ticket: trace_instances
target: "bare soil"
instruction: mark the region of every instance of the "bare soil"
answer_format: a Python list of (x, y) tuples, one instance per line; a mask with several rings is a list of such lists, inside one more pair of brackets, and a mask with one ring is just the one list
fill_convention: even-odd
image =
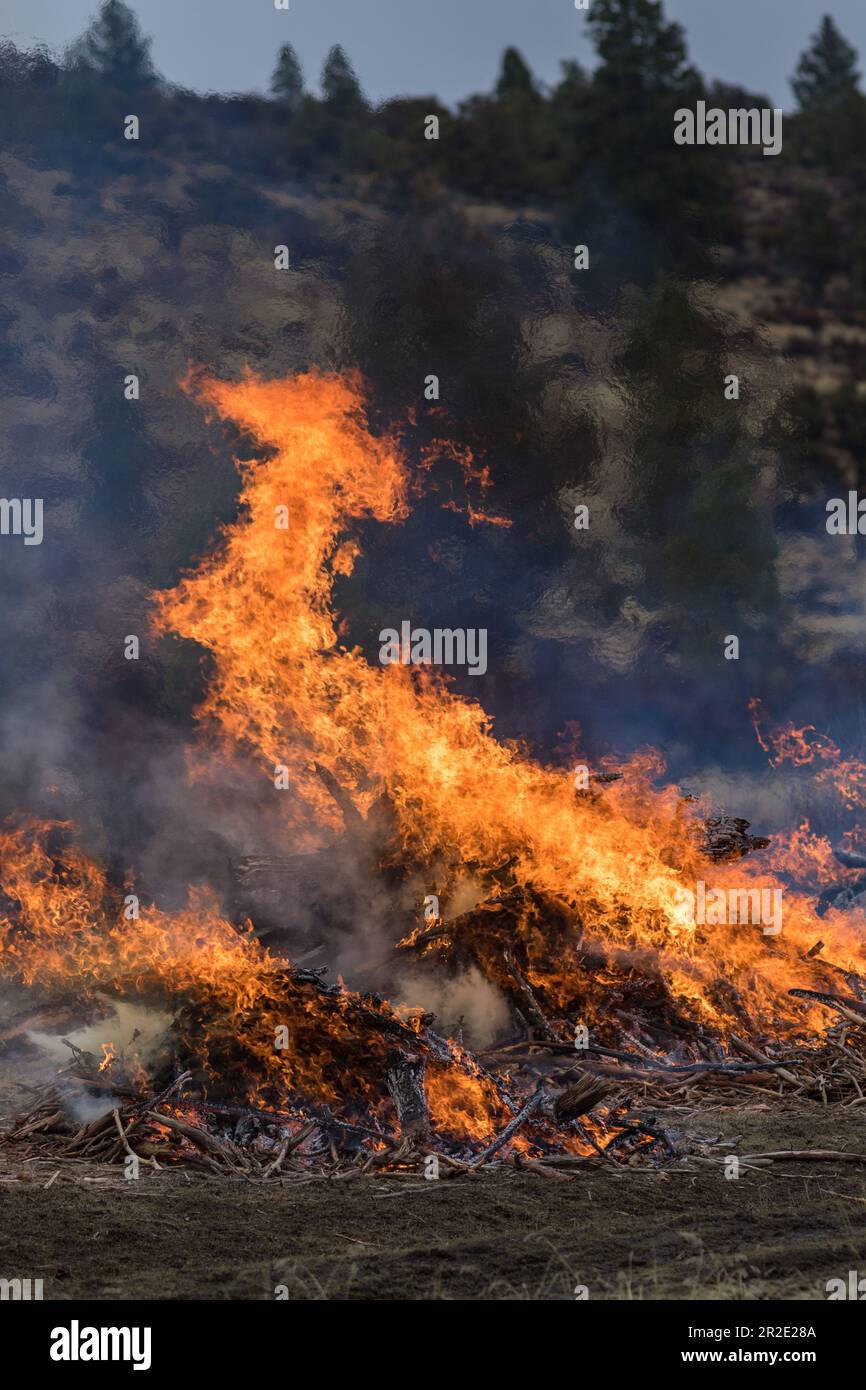
[[(12, 1145), (0, 1144), (0, 1276), (43, 1278), (45, 1299), (273, 1299), (278, 1285), (293, 1299), (425, 1300), (434, 1299), (573, 1299), (577, 1285), (586, 1285), (591, 1299), (825, 1299), (827, 1280), (866, 1266), (866, 1166), (821, 1162), (778, 1164), (726, 1180), (721, 1167), (688, 1160), (660, 1169), (592, 1169), (566, 1181), (508, 1169), (428, 1182), (416, 1177), (353, 1178), (288, 1186), (172, 1172), (143, 1171), (139, 1181), (125, 1181), (118, 1169), (25, 1156)], [(741, 1153), (787, 1148), (839, 1148), (866, 1154), (866, 1110), (860, 1105), (843, 1108), (768, 1098), (737, 1109), (712, 1105), (656, 1111), (661, 1121), (684, 1133), (738, 1137)]]

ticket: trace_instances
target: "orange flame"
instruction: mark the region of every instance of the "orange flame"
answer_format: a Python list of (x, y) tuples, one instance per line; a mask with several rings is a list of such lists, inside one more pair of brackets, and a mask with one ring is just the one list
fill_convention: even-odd
[[(312, 374), (268, 383), (248, 374), (238, 385), (204, 379), (197, 386), (201, 398), (258, 439), (268, 458), (244, 465), (243, 514), (225, 530), (221, 549), (171, 591), (157, 596), (158, 627), (201, 642), (214, 655), (215, 675), (201, 714), (231, 746), (253, 748), (267, 768), (286, 763), (297, 794), (289, 811), (295, 824), (333, 825), (334, 812), (310, 766), (314, 760), (332, 772), (363, 812), (382, 791), (393, 805), (407, 859), (429, 868), (429, 890), (445, 899), (466, 863), (489, 869), (507, 862), (514, 882), (574, 904), (586, 932), (608, 942), (622, 962), (629, 950), (649, 951), (660, 974), (706, 1023), (724, 1024), (724, 1013), (710, 997), (720, 977), (735, 980), (757, 1021), (803, 1020), (801, 1009), (779, 996), (782, 989), (803, 984), (812, 967), (800, 960), (819, 930), (810, 892), (799, 892), (763, 864), (708, 865), (695, 832), (700, 806), (685, 810), (675, 788), (653, 789), (662, 761), (650, 753), (631, 760), (624, 778), (598, 798), (576, 796), (569, 773), (538, 763), (519, 744), (494, 739), (490, 719), (480, 706), (451, 692), (440, 677), (401, 666), (376, 666), (338, 643), (332, 597), (335, 558), (342, 556), (346, 528), (366, 515), (392, 524), (404, 516), (409, 470), (395, 438), (377, 438), (363, 426), (363, 398), (357, 380)], [(724, 887), (784, 889), (784, 935), (773, 941), (754, 926), (683, 927), (679, 889), (699, 879)], [(848, 969), (863, 963), (861, 932), (839, 921), (833, 926), (832, 953)], [(293, 521), (288, 533), (274, 532), (274, 506), (288, 504)], [(573, 942), (560, 959), (560, 970), (574, 975), (580, 964)], [(782, 872), (790, 868), (788, 846), (779, 844), (769, 857)]]
[[(820, 1009), (807, 1013), (785, 993), (822, 979), (820, 961), (805, 958), (820, 932), (829, 959), (849, 970), (866, 966), (859, 915), (815, 917), (814, 890), (831, 878), (830, 847), (803, 827), (756, 858), (714, 865), (701, 853), (701, 806), (687, 805), (674, 787), (655, 787), (664, 765), (652, 752), (635, 756), (603, 794), (575, 789), (571, 772), (541, 763), (519, 743), (495, 739), (488, 714), (428, 670), (370, 664), (359, 649), (341, 645), (332, 592), (336, 576), (350, 576), (361, 550), (353, 529), (363, 520), (397, 525), (406, 515), (411, 473), (398, 439), (368, 429), (359, 379), (312, 373), (266, 382), (249, 373), (236, 385), (200, 377), (192, 386), (201, 400), (259, 441), (260, 458), (239, 464), (243, 485), (239, 517), (223, 529), (218, 547), (172, 590), (153, 596), (156, 631), (196, 641), (212, 654), (214, 675), (200, 711), (208, 758), (253, 756), (270, 780), (278, 764), (288, 769), (291, 794), (275, 790), (275, 804), (293, 844), (325, 844), (337, 826), (337, 812), (313, 766), (317, 763), (335, 777), (362, 814), (383, 794), (391, 805), (403, 855), (446, 906), (471, 872), (488, 898), (486, 926), (474, 928), (492, 980), (501, 968), (503, 943), (520, 938), (528, 964), (526, 982), (573, 1023), (604, 1017), (606, 989), (627, 993), (630, 980), (652, 981), (693, 1022), (721, 1034), (746, 1014), (758, 1029), (819, 1027)], [(6, 972), (51, 992), (69, 988), (169, 999), (181, 1010), (177, 1027), (216, 1075), (240, 1037), (249, 1087), (304, 1088), (315, 1100), (335, 1100), (350, 1084), (368, 1101), (375, 1091), (369, 1068), (347, 1073), (353, 1035), (345, 1003), (324, 1004), (299, 993), (290, 1019), (282, 1017), (287, 995), (273, 986), (281, 965), (250, 935), (239, 934), (201, 894), (178, 914), (145, 907), (130, 923), (105, 908), (110, 892), (98, 869), (77, 852), (64, 853), (61, 873), (47, 849), (50, 828), (29, 826), (2, 835), (4, 890), (21, 907), (16, 920), (0, 918), (0, 961)], [(756, 922), (713, 925), (683, 920), (683, 892), (701, 881), (721, 889), (783, 891), (782, 934), (768, 937)], [(492, 1129), (499, 1103), (481, 1074), (444, 1075), (431, 1068), (428, 1086), (435, 1121), (476, 1137)], [(779, 745), (775, 758), (831, 757), (805, 730)], [(279, 1023), (290, 1025), (291, 1047), (276, 1053), (272, 1032)]]

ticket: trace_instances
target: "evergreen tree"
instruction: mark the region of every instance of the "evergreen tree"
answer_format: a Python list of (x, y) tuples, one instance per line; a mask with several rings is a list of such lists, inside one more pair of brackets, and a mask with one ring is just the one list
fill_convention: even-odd
[(298, 109), (303, 97), (303, 76), (301, 66), (295, 50), (291, 44), (283, 44), (279, 51), (277, 63), (271, 81), (271, 91), (281, 104), (293, 110)]
[(514, 97), (526, 97), (537, 98), (538, 94), (534, 79), (528, 66), (519, 51), (513, 47), (508, 47), (503, 54), (500, 73), (496, 86), (497, 99), (504, 100)]
[(689, 62), (683, 27), (667, 20), (659, 0), (594, 0), (587, 22), (600, 59), (586, 103), (585, 115), (569, 129), (582, 102), (557, 100), (556, 105), (566, 127), (559, 127), (566, 156), (562, 182), (577, 192), (570, 219), (583, 227), (581, 242), (593, 235), (609, 256), (620, 247), (633, 247), (632, 270), (642, 275), (641, 257), (651, 244), (642, 229), (653, 228), (652, 248), (647, 267), (662, 245), (665, 261), (686, 271), (697, 270), (708, 246), (731, 230), (733, 200), (724, 161), (705, 158), (707, 151), (674, 145), (673, 136), (674, 113), (680, 106), (690, 106), (707, 94), (701, 76)]
[(735, 611), (746, 628), (756, 612), (771, 613), (778, 596), (774, 568), (775, 546), (769, 500), (759, 481), (763, 462), (748, 407), (731, 409), (721, 387), (731, 363), (752, 346), (746, 333), (734, 332), (695, 300), (680, 278), (660, 276), (647, 293), (630, 295), (623, 346), (615, 363), (633, 402), (632, 426), (639, 445), (628, 471), (631, 495), (622, 513), (633, 537), (642, 538), (653, 558), (644, 593), (658, 602), (676, 605), (683, 594), (702, 595), (703, 604), (683, 619), (682, 633), (689, 629), (693, 660), (704, 640), (711, 649), (727, 615)]
[(99, 13), (79, 40), (72, 46), (71, 57), (73, 65), (94, 70), (111, 85), (125, 89), (150, 85), (155, 82), (156, 78), (150, 54), (150, 40), (144, 37), (134, 12), (121, 0), (104, 0)]
[(856, 51), (845, 39), (830, 16), (825, 15), (816, 34), (812, 38), (810, 46), (801, 56), (791, 84), (800, 109), (804, 111), (813, 110), (827, 103), (849, 95), (856, 91), (859, 79)]
[(554, 94), (564, 92), (585, 96), (589, 85), (589, 81), (585, 72), (577, 61), (570, 59), (560, 61), (561, 77), (560, 82), (554, 90)]
[(559, 134), (560, 140), (573, 138), (573, 133), (578, 129), (585, 116), (588, 101), (592, 92), (592, 85), (587, 75), (575, 60), (565, 60), (560, 62), (561, 74), (560, 80), (552, 89), (548, 106), (553, 127)]
[(660, 0), (595, 0), (588, 18), (588, 25), (600, 59), (600, 65), (595, 75), (596, 82), (609, 89), (634, 93), (643, 90), (679, 90), (693, 85), (697, 78), (695, 70), (689, 66), (684, 31), (678, 23), (666, 21)]
[(345, 114), (365, 103), (358, 78), (343, 48), (339, 45), (334, 45), (329, 51), (323, 67), (321, 82), (323, 99), (335, 114)]

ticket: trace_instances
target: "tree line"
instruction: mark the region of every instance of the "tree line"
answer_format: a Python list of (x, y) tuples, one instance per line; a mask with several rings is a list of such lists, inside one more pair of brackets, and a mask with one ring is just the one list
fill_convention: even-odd
[[(598, 235), (655, 233), (646, 252), (654, 267), (665, 261), (683, 270), (700, 266), (709, 246), (739, 237), (735, 165), (754, 156), (750, 149), (691, 150), (673, 146), (672, 110), (702, 98), (715, 106), (769, 105), (769, 99), (723, 82), (708, 83), (690, 61), (683, 27), (667, 19), (660, 0), (594, 0), (587, 22), (599, 61), (591, 75), (571, 58), (563, 59), (558, 82), (541, 84), (515, 47), (505, 49), (492, 91), (470, 96), (451, 111), (430, 95), (370, 103), (347, 54), (336, 44), (325, 58), (318, 95), (309, 90), (296, 50), (287, 43), (277, 53), (269, 97), (196, 95), (162, 80), (133, 10), (122, 0), (106, 0), (85, 32), (58, 61), (42, 48), (23, 53), (7, 42), (0, 51), (0, 115), (11, 140), (108, 142), (116, 135), (118, 102), (145, 118), (147, 150), (167, 156), (223, 157), (228, 139), (239, 163), (264, 178), (327, 181), (361, 180), (365, 195), (385, 201), (396, 198), (427, 199), (439, 185), (466, 195), (514, 204), (543, 202), (556, 211), (564, 226), (576, 223)], [(798, 109), (786, 148), (797, 158), (852, 172), (866, 167), (866, 99), (860, 91), (856, 52), (826, 15), (791, 78)], [(434, 115), (440, 122), (440, 139), (424, 140), (425, 120)], [(824, 254), (833, 255), (831, 228), (824, 227)]]

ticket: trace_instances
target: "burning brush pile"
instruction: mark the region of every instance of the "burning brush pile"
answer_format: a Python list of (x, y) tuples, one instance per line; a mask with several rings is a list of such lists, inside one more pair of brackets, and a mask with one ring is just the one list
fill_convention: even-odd
[[(866, 864), (853, 849), (839, 856), (804, 824), (785, 840), (751, 837), (747, 822), (718, 815), (660, 782), (664, 767), (652, 753), (581, 778), (494, 737), (487, 714), (425, 668), (376, 664), (341, 643), (332, 589), (361, 553), (352, 531), (361, 520), (395, 525), (406, 515), (414, 483), (398, 440), (369, 431), (357, 381), (313, 374), (267, 383), (250, 375), (236, 385), (198, 378), (190, 387), (216, 414), (260, 440), (262, 459), (243, 463), (240, 515), (196, 570), (153, 600), (154, 634), (192, 640), (208, 653), (211, 673), (188, 774), (225, 796), (226, 768), (253, 761), (273, 787), (273, 818), (287, 853), (236, 860), (226, 891), (194, 889), (183, 911), (163, 911), (133, 877), (118, 883), (79, 849), (72, 825), (18, 821), (0, 833), (0, 975), (27, 998), (3, 1039), (66, 1034), (67, 1062), (28, 1099), (6, 1142), (54, 1155), (302, 1180), (313, 1176), (422, 1170), (426, 1164), (453, 1173), (509, 1161), (550, 1174), (589, 1163), (674, 1161), (681, 1139), (660, 1127), (646, 1105), (709, 1090), (715, 1101), (757, 1091), (857, 1102), (866, 1083), (866, 950), (859, 898)], [(861, 786), (836, 750), (801, 735), (763, 743), (779, 761), (792, 746), (852, 796)], [(352, 979), (328, 982), (334, 966)]]

